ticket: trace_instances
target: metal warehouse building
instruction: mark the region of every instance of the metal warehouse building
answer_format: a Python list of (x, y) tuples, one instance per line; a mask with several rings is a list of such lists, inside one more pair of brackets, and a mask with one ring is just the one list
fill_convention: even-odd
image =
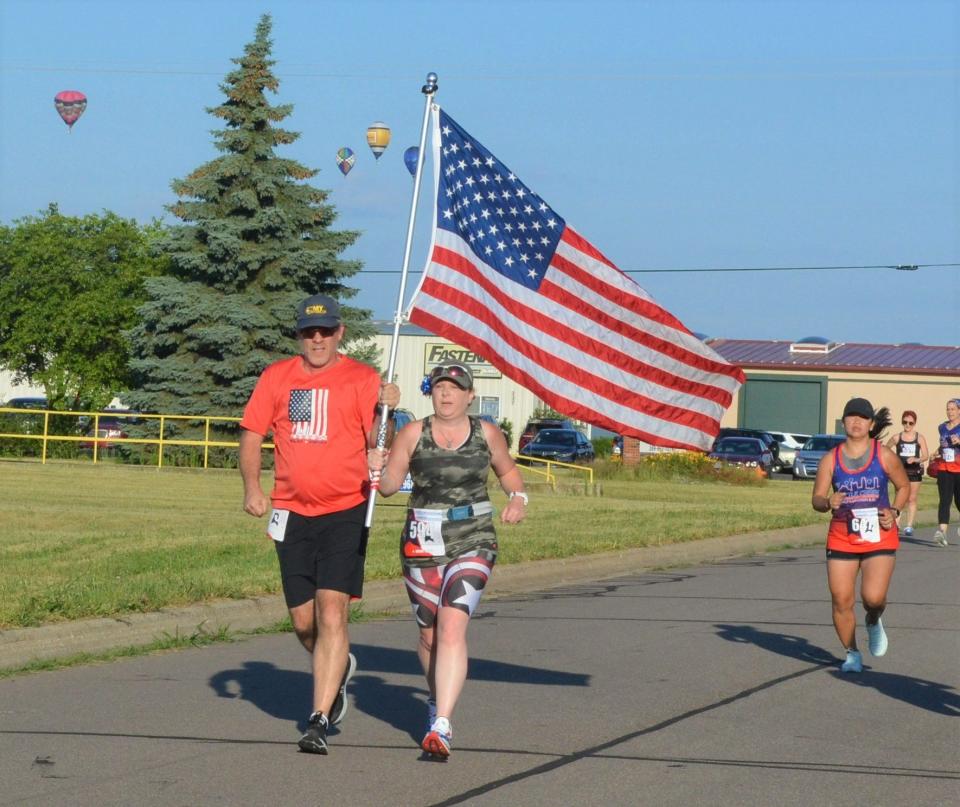
[(710, 339), (706, 342), (727, 360), (742, 367), (748, 379), (725, 417), (722, 425), (804, 433), (829, 433), (842, 431), (840, 421), (844, 404), (852, 397), (866, 397), (876, 407), (889, 406), (899, 431), (899, 415), (907, 408), (918, 414), (918, 429), (929, 441), (936, 435), (936, 426), (945, 419), (944, 409), (947, 398), (960, 396), (960, 346), (890, 345), (835, 342), (823, 337), (809, 337), (796, 342), (750, 340)]

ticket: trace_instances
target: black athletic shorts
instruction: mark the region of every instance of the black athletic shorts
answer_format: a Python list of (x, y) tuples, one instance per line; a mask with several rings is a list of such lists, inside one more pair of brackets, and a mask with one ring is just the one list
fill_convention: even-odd
[(839, 550), (827, 549), (826, 550), (826, 559), (860, 560), (875, 556), (887, 555), (896, 556), (896, 550), (892, 549), (884, 549), (862, 552), (850, 552)]
[(364, 526), (366, 502), (351, 509), (312, 517), (290, 512), (288, 518), (283, 542), (275, 542), (286, 603), (291, 608), (313, 600), (317, 590), (324, 589), (346, 593), (358, 600), (362, 595), (366, 542), (366, 530)]

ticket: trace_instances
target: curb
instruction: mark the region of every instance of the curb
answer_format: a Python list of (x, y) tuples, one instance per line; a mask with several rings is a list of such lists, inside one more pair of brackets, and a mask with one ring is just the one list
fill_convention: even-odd
[[(87, 619), (39, 627), (0, 631), (0, 669), (22, 666), (33, 661), (63, 658), (82, 653), (100, 653), (119, 648), (147, 645), (167, 635), (191, 635), (202, 628), (244, 632), (273, 625), (288, 615), (281, 594), (242, 600), (227, 600), (112, 618)], [(650, 571), (657, 569), (706, 563), (785, 548), (818, 545), (824, 542), (824, 524), (631, 549), (616, 552), (497, 566), (484, 599), (492, 599)], [(370, 614), (406, 613), (410, 605), (399, 579), (370, 581), (364, 585), (363, 609)], [(917, 521), (937, 518), (935, 511), (917, 513)]]

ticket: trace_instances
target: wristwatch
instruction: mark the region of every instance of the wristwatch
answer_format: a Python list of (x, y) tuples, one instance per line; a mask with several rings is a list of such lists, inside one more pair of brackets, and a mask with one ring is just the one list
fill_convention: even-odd
[(901, 514), (901, 510), (895, 507), (893, 507), (889, 508), (895, 512), (898, 518)]
[(509, 495), (509, 499), (516, 497), (522, 498), (525, 506), (529, 506), (529, 498), (526, 492), (520, 491), (512, 491)]

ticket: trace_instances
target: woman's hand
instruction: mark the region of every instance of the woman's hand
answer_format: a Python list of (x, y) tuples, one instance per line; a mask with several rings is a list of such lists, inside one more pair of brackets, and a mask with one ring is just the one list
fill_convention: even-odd
[(526, 504), (523, 496), (515, 495), (508, 502), (507, 506), (502, 510), (500, 518), (502, 523), (507, 524), (513, 524), (521, 522), (526, 514)]
[(846, 496), (846, 494), (842, 492), (835, 492), (827, 498), (831, 510), (836, 510), (841, 506)]
[(897, 515), (897, 511), (891, 508), (884, 508), (878, 512), (880, 528), (886, 529), (890, 529), (896, 521)]

